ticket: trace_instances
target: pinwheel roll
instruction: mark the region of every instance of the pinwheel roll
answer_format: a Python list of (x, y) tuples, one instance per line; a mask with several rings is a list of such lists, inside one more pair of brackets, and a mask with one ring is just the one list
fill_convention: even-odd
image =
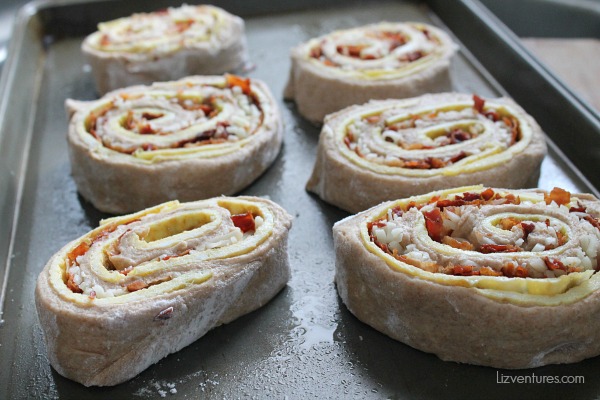
[(136, 86), (109, 93), (97, 101), (85, 102), (67, 100), (67, 107), (71, 113), (68, 137), (72, 174), (80, 193), (102, 211), (113, 213), (133, 212), (169, 200), (189, 201), (238, 192), (254, 181), (273, 162), (281, 147), (283, 131), (281, 117), (277, 104), (264, 83), (254, 79), (244, 79), (231, 75), (224, 76), (190, 77), (174, 82), (155, 83), (151, 86)]
[(289, 81), (284, 93), (284, 97), (295, 101), (300, 114), (311, 121), (320, 123), (326, 115), (353, 104), (361, 104), (372, 99), (405, 98), (432, 92), (441, 92), (450, 90), (451, 86), (449, 71), (450, 60), (457, 47), (446, 33), (439, 29), (423, 23), (393, 23), (383, 22), (346, 30), (341, 30), (313, 39), (294, 48), (291, 53), (292, 63)]
[(191, 75), (209, 75), (235, 71), (247, 61), (247, 52), (243, 20), (220, 8), (208, 5), (192, 6), (183, 6), (150, 13), (142, 13), (99, 24), (97, 31), (86, 37), (82, 45), (82, 50), (91, 68), (98, 89), (102, 94), (112, 90), (136, 84), (149, 84), (156, 81), (164, 81), (177, 79)]
[(339, 294), (350, 311), (361, 320), (393, 338), (420, 350), (433, 353), (446, 360), (503, 368), (527, 368), (556, 363), (570, 363), (600, 354), (600, 276), (598, 272), (600, 245), (600, 201), (590, 194), (572, 194), (557, 187), (551, 191), (495, 189), (473, 186), (434, 192), (416, 197), (387, 202), (339, 222), (333, 227), (336, 256), (336, 281)]
[(99, 227), (68, 244), (50, 259), (38, 278), (35, 299), (51, 365), (62, 375), (88, 386), (115, 385), (131, 378), (162, 358), (188, 345), (216, 326), (227, 323), (262, 306), (284, 287), (290, 275), (287, 253), (287, 238), (292, 219), (281, 207), (268, 200), (251, 197), (220, 197), (191, 203), (168, 202), (130, 215), (103, 220)]
[(402, 100), (373, 101), (361, 106), (351, 106), (327, 117), (320, 136), (317, 158), (312, 175), (307, 184), (307, 189), (316, 193), (325, 201), (351, 212), (357, 212), (386, 201), (426, 193), (433, 190), (473, 184), (511, 188), (536, 187), (540, 172), (540, 165), (546, 153), (544, 134), (534, 119), (509, 98), (485, 99), (475, 96), (452, 93), (443, 93)]

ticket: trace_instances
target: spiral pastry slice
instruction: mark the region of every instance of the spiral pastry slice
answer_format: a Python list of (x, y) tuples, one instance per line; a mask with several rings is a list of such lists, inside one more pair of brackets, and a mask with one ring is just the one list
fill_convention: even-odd
[(393, 23), (384, 22), (351, 29), (336, 31), (301, 44), (292, 50), (292, 66), (284, 97), (295, 101), (300, 114), (311, 121), (320, 123), (326, 115), (353, 104), (361, 104), (372, 99), (405, 98), (432, 92), (440, 92), (450, 90), (451, 84), (449, 72), (450, 59), (457, 47), (446, 33), (435, 27), (421, 23)]
[(141, 13), (99, 24), (98, 30), (86, 37), (82, 44), (82, 51), (91, 67), (98, 89), (102, 94), (112, 90), (136, 84), (149, 84), (153, 82), (178, 79), (186, 76), (199, 74), (203, 75), (220, 74), (234, 71), (242, 66), (248, 59), (244, 29), (244, 21), (220, 8), (208, 5), (193, 6), (184, 5), (178, 8), (172, 8), (150, 13)]
[(521, 107), (508, 98), (488, 99), (463, 94), (443, 93), (402, 100), (373, 101), (361, 106), (351, 106), (327, 117), (320, 136), (317, 159), (312, 175), (307, 184), (307, 189), (316, 193), (324, 200), (350, 212), (358, 212), (385, 201), (462, 185), (481, 184), (498, 187), (515, 188), (537, 186), (541, 163), (547, 151), (544, 136), (539, 126)]
[(411, 198), (387, 202), (339, 222), (333, 227), (336, 256), (336, 281), (339, 294), (350, 311), (363, 321), (389, 336), (418, 349), (433, 353), (446, 360), (504, 368), (528, 368), (557, 363), (570, 363), (600, 354), (600, 201), (590, 194), (573, 194), (558, 187), (549, 192), (535, 189), (523, 190), (496, 189), (472, 186), (435, 192)]
[(273, 162), (281, 147), (283, 132), (281, 117), (277, 104), (266, 85), (258, 80), (228, 75), (205, 77), (189, 77), (178, 81), (159, 83), (148, 86), (137, 86), (112, 92), (98, 100), (89, 102), (67, 101), (67, 107), (71, 114), (68, 138), (73, 177), (81, 194), (102, 211), (114, 213), (132, 212), (170, 200), (192, 201), (223, 194), (233, 194), (248, 186)]
[(162, 358), (188, 345), (216, 326), (227, 323), (264, 305), (285, 286), (290, 274), (287, 253), (287, 238), (292, 219), (281, 207), (268, 200), (251, 197), (221, 197), (189, 203), (170, 202), (129, 215), (102, 221), (99, 227), (68, 244), (50, 259), (38, 279), (35, 298), (51, 364), (61, 375), (86, 385), (104, 386), (118, 384), (131, 378)]

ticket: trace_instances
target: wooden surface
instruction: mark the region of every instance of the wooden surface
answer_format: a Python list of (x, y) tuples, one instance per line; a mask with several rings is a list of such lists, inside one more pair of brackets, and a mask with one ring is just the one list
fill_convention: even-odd
[(597, 110), (600, 110), (600, 39), (572, 39), (524, 38), (523, 41), (526, 47), (544, 63), (552, 72), (566, 83), (573, 91), (579, 95)]

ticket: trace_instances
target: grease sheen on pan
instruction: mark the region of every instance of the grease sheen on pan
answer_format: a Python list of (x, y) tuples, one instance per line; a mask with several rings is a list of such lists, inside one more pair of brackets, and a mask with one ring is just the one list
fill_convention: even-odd
[(188, 77), (178, 81), (156, 83), (150, 86), (134, 86), (109, 93), (98, 100), (87, 102), (67, 101), (67, 107), (71, 113), (68, 136), (72, 174), (80, 193), (102, 211), (114, 213), (132, 212), (170, 200), (192, 201), (224, 194), (234, 194), (249, 185), (271, 165), (278, 153), (282, 143), (283, 129), (279, 108), (266, 85), (258, 80), (227, 75)]
[(35, 296), (37, 309), (51, 364), (61, 375), (88, 386), (114, 385), (126, 381), (169, 354), (179, 350), (201, 337), (212, 328), (229, 322), (264, 305), (285, 286), (290, 274), (287, 252), (287, 238), (292, 218), (280, 206), (268, 200), (252, 197), (221, 197), (189, 203), (169, 202), (129, 215), (101, 221), (99, 227), (66, 245), (50, 259), (38, 278)]
[(384, 203), (339, 222), (333, 227), (336, 256), (336, 281), (339, 294), (349, 310), (361, 320), (389, 336), (415, 348), (435, 354), (445, 360), (504, 368), (531, 368), (553, 363), (571, 363), (600, 354), (600, 276), (598, 272), (600, 247), (600, 201), (590, 194), (573, 194), (556, 187), (550, 192), (534, 189), (512, 190), (473, 186), (446, 190)]
[(291, 52), (292, 63), (289, 80), (283, 97), (295, 101), (300, 114), (314, 122), (321, 123), (326, 115), (353, 104), (361, 104), (372, 99), (405, 98), (432, 92), (442, 92), (452, 89), (449, 71), (450, 59), (457, 47), (444, 31), (428, 24), (412, 22), (398, 23), (382, 22), (355, 28), (335, 31), (323, 36), (312, 39), (295, 47)]
[(364, 105), (349, 107), (327, 117), (320, 136), (316, 163), (306, 188), (316, 193), (324, 200), (350, 212), (358, 212), (387, 200), (402, 198), (435, 190), (463, 185), (480, 184), (499, 187), (518, 188), (537, 186), (541, 163), (546, 153), (544, 134), (535, 120), (513, 101), (507, 98), (485, 99), (465, 94), (442, 93), (401, 100), (372, 101)]
[(248, 60), (243, 20), (220, 8), (208, 5), (184, 6), (148, 13), (138, 13), (130, 16), (98, 24), (98, 30), (86, 37), (82, 44), (82, 50), (91, 68), (98, 89), (101, 94), (120, 88), (137, 84), (148, 84), (158, 81), (174, 80), (191, 75), (211, 75), (237, 71)]

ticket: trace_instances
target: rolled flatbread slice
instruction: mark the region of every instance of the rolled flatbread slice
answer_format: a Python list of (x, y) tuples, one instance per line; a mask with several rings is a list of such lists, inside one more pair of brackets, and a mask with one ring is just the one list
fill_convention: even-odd
[(422, 351), (433, 353), (444, 360), (502, 368), (531, 368), (549, 364), (576, 362), (600, 354), (600, 277), (599, 270), (600, 240), (600, 201), (590, 194), (573, 194), (558, 187), (549, 192), (535, 189), (521, 190), (498, 189), (473, 186), (446, 190), (384, 203), (338, 222), (333, 228), (336, 257), (336, 285), (341, 298), (351, 312), (362, 321), (389, 336)]
[(103, 94), (109, 91), (128, 86), (179, 79), (191, 75), (213, 75), (238, 71), (248, 59), (243, 20), (217, 7), (208, 5), (184, 6), (148, 13), (141, 13), (99, 24), (97, 31), (86, 37), (82, 44), (82, 50), (87, 61), (90, 65), (99, 92)]
[(170, 200), (189, 201), (236, 193), (249, 185), (269, 167), (279, 152), (283, 136), (283, 125), (278, 105), (265, 84), (259, 80), (227, 75), (188, 77), (178, 81), (156, 83), (150, 86), (136, 86), (111, 92), (98, 100), (87, 102), (68, 100), (67, 107), (71, 115), (68, 134), (69, 152), (73, 177), (80, 193), (99, 210), (111, 213), (124, 213), (137, 211)]
[(442, 93), (401, 100), (372, 101), (363, 105), (349, 107), (326, 117), (319, 141), (317, 159), (306, 189), (317, 194), (325, 201), (353, 213), (367, 209), (384, 201), (407, 197), (440, 189), (477, 184), (496, 187), (520, 188), (537, 186), (541, 163), (547, 151), (544, 134), (535, 120), (513, 101), (507, 98), (487, 99), (465, 94)]
[(427, 24), (412, 22), (398, 23), (383, 22), (355, 28), (335, 31), (323, 36), (312, 39), (295, 47), (291, 52), (292, 66), (284, 97), (294, 101), (301, 115), (314, 122), (321, 123), (326, 115), (351, 105), (364, 103), (372, 99), (405, 98), (433, 92), (442, 92), (451, 90), (451, 81), (449, 71), (450, 60), (457, 47), (443, 30)]
[(170, 202), (129, 215), (102, 221), (99, 227), (66, 245), (50, 259), (38, 278), (35, 295), (37, 310), (51, 364), (61, 375), (87, 386), (111, 386), (130, 379), (169, 354), (178, 351), (204, 335), (210, 329), (229, 322), (264, 305), (285, 286), (290, 274), (287, 252), (287, 238), (292, 218), (280, 206), (268, 200), (254, 197), (220, 197), (189, 203)]

